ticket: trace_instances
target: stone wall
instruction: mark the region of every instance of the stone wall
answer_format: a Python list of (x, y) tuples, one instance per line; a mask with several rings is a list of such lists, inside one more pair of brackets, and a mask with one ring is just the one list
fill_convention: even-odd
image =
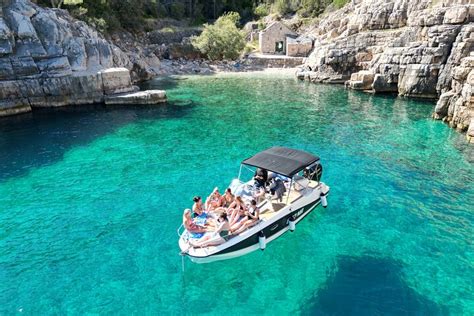
[(129, 70), (125, 67), (132, 68), (132, 64), (126, 54), (117, 47), (105, 40), (101, 35), (81, 21), (75, 20), (64, 10), (42, 8), (27, 0), (2, 0), (0, 15), (0, 116), (16, 114), (26, 112), (36, 107), (57, 106), (103, 102), (105, 97), (110, 94), (127, 92), (135, 90), (132, 84)]
[(257, 54), (253, 54), (242, 60), (242, 65), (250, 69), (280, 68), (295, 68), (302, 65), (304, 62), (304, 57), (275, 56), (268, 56)]
[(315, 48), (298, 77), (317, 82), (345, 83), (349, 88), (374, 92), (395, 92), (402, 96), (440, 99), (434, 113), (434, 118), (445, 120), (461, 131), (466, 131), (473, 120), (472, 77), (474, 78), (471, 52), (474, 50), (474, 2), (469, 0), (354, 0), (343, 8), (328, 15), (316, 26), (308, 32), (315, 40)]
[(286, 50), (286, 54), (287, 56), (296, 57), (307, 57), (311, 51), (313, 47), (313, 43), (311, 39), (307, 38), (299, 38), (295, 39), (288, 37), (287, 38)]

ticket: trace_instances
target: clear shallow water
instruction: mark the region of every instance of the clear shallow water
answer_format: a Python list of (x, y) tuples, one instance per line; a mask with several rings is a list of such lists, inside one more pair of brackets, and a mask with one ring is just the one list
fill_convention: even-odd
[[(474, 315), (474, 205), (474, 148), (465, 144), (463, 137), (442, 123), (429, 119), (433, 103), (346, 91), (339, 86), (313, 85), (286, 79), (242, 75), (154, 81), (149, 86), (167, 88), (171, 103), (161, 107), (114, 108), (94, 107), (41, 112), (0, 121), (0, 314), (65, 314), (201, 314), (259, 314), (376, 315), (383, 314)], [(198, 266), (187, 261), (184, 274), (178, 254), (176, 228), (180, 225), (182, 209), (190, 206), (193, 194), (207, 195), (216, 184), (223, 188), (237, 174), (240, 161), (259, 150), (274, 145), (290, 146), (320, 154), (325, 168), (323, 179), (332, 187), (328, 209), (318, 208), (299, 225), (296, 231), (273, 242), (266, 250), (228, 261)]]

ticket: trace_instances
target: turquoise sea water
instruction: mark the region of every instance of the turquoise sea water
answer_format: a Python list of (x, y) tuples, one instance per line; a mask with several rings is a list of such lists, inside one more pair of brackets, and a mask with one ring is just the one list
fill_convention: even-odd
[[(43, 111), (0, 120), (0, 315), (98, 314), (145, 315), (222, 314), (233, 315), (256, 314), (277, 315), (290, 313), (324, 315), (474, 315), (474, 146), (466, 145), (464, 137), (440, 122), (430, 120), (433, 103), (346, 91), (341, 86), (314, 85), (274, 76), (236, 75), (185, 78), (150, 82), (149, 86), (168, 89), (170, 104), (157, 107), (92, 107)], [(323, 180), (332, 187), (328, 209), (318, 208), (299, 225), (296, 230), (271, 243), (266, 250), (231, 260), (200, 265), (186, 261), (184, 274), (176, 236), (183, 208), (191, 206), (192, 195), (207, 195), (216, 184), (222, 189), (237, 175), (240, 161), (258, 151), (275, 144), (306, 150), (320, 155), (324, 168)]]

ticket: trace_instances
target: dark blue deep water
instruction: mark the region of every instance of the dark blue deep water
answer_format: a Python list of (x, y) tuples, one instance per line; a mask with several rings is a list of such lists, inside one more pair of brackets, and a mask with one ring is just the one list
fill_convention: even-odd
[[(170, 103), (156, 107), (76, 107), (41, 111), (0, 120), (0, 315), (100, 314), (141, 315), (225, 314), (230, 315), (260, 314), (351, 315), (474, 315), (474, 146), (467, 145), (463, 136), (442, 123), (430, 118), (434, 103), (346, 91), (342, 87), (302, 83), (290, 78), (260, 75), (215, 76), (180, 78), (152, 81), (148, 86), (167, 89)], [(184, 274), (176, 236), (183, 208), (191, 206), (192, 195), (207, 195), (215, 185), (223, 188), (237, 175), (240, 161), (258, 151), (273, 145), (283, 145), (310, 151), (320, 156), (325, 169), (323, 179), (331, 188), (328, 209), (318, 208), (301, 223), (293, 234), (286, 234), (264, 250), (231, 260), (200, 265), (186, 261)]]

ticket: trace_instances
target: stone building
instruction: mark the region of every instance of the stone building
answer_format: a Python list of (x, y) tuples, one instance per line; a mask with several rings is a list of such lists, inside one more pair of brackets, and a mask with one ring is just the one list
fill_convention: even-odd
[(285, 55), (287, 46), (287, 37), (295, 37), (298, 35), (288, 27), (279, 21), (275, 21), (270, 24), (262, 31), (259, 32), (259, 49), (261, 53), (268, 54), (280, 54)]
[(296, 57), (306, 57), (311, 51), (313, 47), (313, 42), (311, 38), (305, 37), (301, 37), (295, 38), (287, 36), (286, 41), (286, 54), (287, 56)]

